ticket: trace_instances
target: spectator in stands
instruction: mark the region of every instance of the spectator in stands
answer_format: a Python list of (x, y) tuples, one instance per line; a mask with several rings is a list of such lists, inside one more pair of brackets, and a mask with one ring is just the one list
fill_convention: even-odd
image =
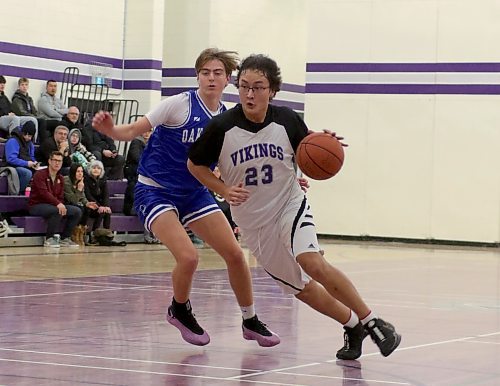
[(65, 126), (70, 130), (77, 128), (81, 130), (82, 130), (82, 126), (81, 126), (79, 118), (80, 118), (80, 114), (79, 109), (75, 106), (70, 106), (68, 109), (67, 113), (61, 118), (61, 122), (60, 123)]
[(88, 164), (88, 163), (96, 159), (95, 155), (88, 151), (85, 146), (81, 142), (82, 134), (80, 130), (76, 128), (69, 131), (69, 153), (71, 157), (72, 163), (76, 163), (83, 166), (85, 170)]
[(152, 133), (153, 129), (152, 129), (145, 132), (131, 141), (128, 151), (124, 171), (124, 175), (127, 180), (127, 187), (125, 191), (125, 196), (123, 209), (123, 213), (127, 215), (135, 215), (135, 212), (133, 208), (134, 194), (134, 189), (137, 182), (138, 176), (137, 170), (141, 156)]
[(40, 139), (47, 137), (46, 129), (46, 120), (38, 116), (38, 112), (31, 97), (28, 93), (29, 84), (29, 80), (23, 77), (18, 80), (18, 88), (14, 94), (12, 98), (12, 108), (14, 113), (19, 116), (28, 116), (36, 118), (38, 125), (37, 129), (40, 135)]
[[(4, 76), (0, 75), (0, 128), (6, 131), (10, 134), (13, 130), (20, 127), (25, 123), (29, 121), (33, 122), (35, 125), (35, 130), (37, 130), (38, 124), (37, 120), (33, 117), (22, 117), (18, 116), (13, 112), (11, 103), (7, 96), (5, 95), (4, 91), (6, 83), (6, 80)], [(35, 132), (35, 140), (37, 135), (37, 132)]]
[(44, 164), (48, 162), (51, 153), (55, 151), (60, 152), (63, 156), (63, 163), (62, 168), (65, 168), (62, 173), (66, 175), (69, 170), (71, 163), (71, 159), (69, 151), (68, 128), (59, 124), (56, 128), (52, 137), (45, 139), (42, 143), (40, 147), (40, 160)]
[[(46, 91), (42, 93), (38, 103), (39, 117), (47, 120), (46, 125), (47, 131), (41, 134), (52, 136), (54, 130), (60, 123), (62, 117), (68, 112), (68, 108), (64, 104), (56, 95), (57, 91), (57, 82), (54, 80), (48, 80), (46, 83)], [(46, 139), (42, 137), (41, 140)]]
[[(137, 170), (141, 156), (149, 139), (154, 129), (152, 129), (145, 132), (131, 141), (127, 156), (126, 162), (124, 170), (124, 175), (127, 180), (127, 185), (125, 193), (123, 209), (123, 213), (127, 215), (136, 215), (135, 211), (133, 207), (134, 197), (134, 189), (138, 179), (138, 174)], [(153, 234), (145, 229), (144, 234), (144, 241), (148, 244), (156, 244), (160, 242)]]
[(35, 158), (35, 151), (32, 139), (36, 131), (34, 123), (30, 121), (27, 121), (20, 130), (15, 130), (11, 133), (11, 137), (7, 142), (5, 146), (5, 152), (7, 164), (9, 166), (15, 167), (19, 178), (20, 188), (20, 194), (24, 194), (26, 188), (31, 180), (33, 172), (38, 169), (39, 165)]
[(84, 178), (84, 189), (87, 200), (96, 203), (98, 207), (97, 209), (90, 209), (88, 214), (90, 218), (94, 218), (95, 219), (92, 226), (92, 231), (94, 231), (102, 225), (104, 229), (110, 229), (112, 211), (109, 205), (109, 192), (107, 182), (104, 176), (105, 172), (102, 162), (98, 160), (94, 160), (89, 163), (86, 174)]
[(54, 80), (48, 80), (46, 83), (46, 91), (42, 93), (40, 98), (38, 102), (38, 109), (40, 112), (40, 117), (47, 119), (54, 119), (60, 121), (64, 115), (68, 113), (68, 109), (61, 100), (61, 99), (56, 96), (57, 90), (57, 82)]
[(82, 214), (79, 223), (73, 231), (71, 238), (74, 242), (83, 245), (85, 242), (85, 238), (87, 226), (87, 221), (89, 216), (90, 210), (98, 210), (98, 205), (94, 202), (88, 200), (85, 195), (84, 186), (84, 168), (80, 164), (73, 163), (70, 168), (69, 175), (64, 177), (64, 193), (65, 203), (68, 205), (72, 205), (79, 208)]
[(123, 156), (118, 154), (116, 146), (113, 139), (99, 132), (92, 127), (92, 126), (85, 127), (86, 134), (84, 133), (83, 143), (97, 158), (98, 160), (102, 161), (106, 171), (107, 178), (111, 180), (123, 180), (125, 159)]
[[(64, 182), (63, 177), (59, 172), (61, 168), (63, 160), (63, 155), (56, 151), (51, 153), (48, 162), (48, 167), (38, 171), (34, 174), (32, 188), (29, 203), (29, 213), (34, 216), (43, 216), (47, 221), (47, 227), (44, 245), (48, 247), (72, 246), (79, 246), (70, 239), (73, 229), (77, 226), (81, 216), (81, 211), (77, 208), (71, 205), (64, 205)], [(66, 221), (61, 235), (61, 239), (55, 234), (60, 225), (63, 217), (65, 217)]]

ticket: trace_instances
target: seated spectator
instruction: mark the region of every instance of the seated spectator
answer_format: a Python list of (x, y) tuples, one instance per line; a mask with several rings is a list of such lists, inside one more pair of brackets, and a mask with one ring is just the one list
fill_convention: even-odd
[(46, 123), (45, 119), (38, 117), (38, 112), (31, 97), (28, 93), (29, 84), (29, 80), (26, 78), (20, 78), (18, 81), (18, 88), (14, 94), (12, 98), (12, 108), (14, 113), (18, 116), (27, 116), (36, 118), (38, 125), (37, 129), (40, 134), (40, 139), (47, 137), (46, 130)]
[(62, 167), (67, 169), (62, 173), (66, 175), (68, 170), (71, 164), (71, 158), (69, 153), (68, 130), (65, 126), (59, 125), (61, 126), (57, 126), (52, 137), (46, 139), (41, 143), (40, 148), (40, 154), (39, 159), (43, 164), (47, 164), (49, 158), (51, 153), (55, 151), (60, 152), (63, 156), (63, 163)]
[[(29, 211), (30, 215), (44, 217), (47, 221), (47, 227), (44, 245), (48, 247), (72, 246), (79, 246), (70, 239), (73, 229), (77, 226), (81, 216), (81, 211), (77, 208), (71, 205), (64, 205), (64, 183), (63, 176), (59, 173), (63, 160), (63, 155), (58, 152), (52, 152), (48, 161), (48, 168), (37, 171), (34, 175), (31, 193), (29, 201)], [(64, 216), (66, 219), (65, 225), (61, 235), (61, 240), (56, 233)]]
[[(152, 133), (153, 129), (147, 131), (140, 136), (131, 141), (127, 156), (124, 172), (125, 177), (127, 180), (127, 185), (125, 193), (123, 209), (123, 213), (127, 215), (136, 215), (135, 211), (133, 207), (134, 197), (134, 189), (138, 179), (138, 174), (137, 170), (141, 156)], [(148, 244), (156, 244), (161, 242), (154, 236), (154, 234), (146, 230), (144, 232), (144, 241)]]
[(67, 113), (61, 118), (60, 124), (61, 124), (67, 127), (70, 131), (75, 128), (82, 130), (82, 126), (80, 123), (80, 114), (79, 109), (75, 106), (70, 106)]
[(34, 117), (20, 117), (15, 114), (12, 109), (12, 105), (10, 101), (4, 92), (6, 81), (4, 76), (0, 75), (0, 129), (5, 130), (9, 134), (15, 129), (20, 127), (29, 121), (33, 122), (35, 126), (35, 139), (36, 141), (38, 122)]
[(39, 117), (46, 119), (46, 132), (41, 133), (41, 141), (47, 137), (52, 136), (54, 129), (59, 125), (62, 118), (68, 111), (68, 109), (61, 100), (61, 99), (56, 96), (57, 90), (57, 82), (54, 80), (48, 80), (46, 83), (46, 91), (41, 94), (38, 104)]
[(88, 151), (85, 147), (81, 142), (82, 133), (79, 129), (76, 128), (69, 131), (69, 153), (71, 157), (72, 163), (76, 163), (83, 166), (84, 169), (86, 169), (89, 162), (96, 160), (95, 155)]
[(109, 206), (109, 194), (107, 182), (104, 176), (105, 172), (102, 162), (98, 160), (94, 160), (89, 163), (87, 170), (87, 172), (84, 177), (84, 187), (85, 195), (88, 200), (97, 204), (97, 209), (90, 209), (88, 214), (90, 218), (95, 218), (91, 230), (94, 231), (102, 225), (104, 229), (110, 229), (112, 209)]
[(7, 164), (9, 166), (15, 167), (19, 178), (20, 188), (20, 194), (24, 194), (26, 188), (31, 180), (33, 172), (38, 169), (39, 165), (35, 158), (34, 144), (31, 142), (36, 130), (34, 123), (30, 121), (27, 121), (20, 130), (15, 130), (11, 133), (11, 137), (7, 142), (5, 146), (5, 152)]
[(152, 129), (144, 133), (131, 141), (127, 155), (124, 171), (124, 175), (127, 180), (127, 187), (125, 191), (125, 196), (123, 209), (123, 213), (127, 215), (136, 215), (133, 208), (134, 196), (134, 189), (138, 179), (138, 174), (137, 170), (139, 162), (148, 140), (152, 133)]
[(118, 154), (114, 140), (107, 136), (99, 132), (92, 127), (86, 126), (85, 129), (86, 133), (83, 133), (83, 144), (96, 156), (98, 160), (102, 161), (106, 171), (107, 178), (111, 180), (123, 180), (125, 159), (123, 156)]
[(57, 90), (57, 82), (54, 80), (48, 80), (46, 83), (46, 91), (42, 93), (40, 98), (38, 102), (38, 109), (40, 113), (40, 117), (47, 119), (54, 119), (60, 121), (64, 115), (68, 113), (68, 109), (61, 100), (61, 99), (56, 96)]
[(87, 226), (87, 221), (89, 217), (90, 210), (98, 210), (98, 205), (94, 202), (88, 201), (85, 195), (84, 188), (84, 170), (82, 166), (74, 163), (70, 166), (69, 175), (64, 177), (64, 193), (65, 203), (68, 205), (72, 205), (79, 208), (82, 214), (79, 223), (72, 233), (71, 238), (74, 242), (80, 245), (84, 245)]

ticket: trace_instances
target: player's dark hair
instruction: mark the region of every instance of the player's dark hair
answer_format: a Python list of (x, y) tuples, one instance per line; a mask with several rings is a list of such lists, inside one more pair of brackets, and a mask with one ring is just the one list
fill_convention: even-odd
[(276, 94), (280, 89), (282, 84), (281, 71), (276, 62), (272, 59), (265, 55), (259, 54), (253, 54), (244, 59), (240, 65), (235, 82), (236, 87), (240, 86), (239, 85), (240, 75), (247, 70), (255, 70), (261, 72), (268, 80), (270, 85), (270, 89)]

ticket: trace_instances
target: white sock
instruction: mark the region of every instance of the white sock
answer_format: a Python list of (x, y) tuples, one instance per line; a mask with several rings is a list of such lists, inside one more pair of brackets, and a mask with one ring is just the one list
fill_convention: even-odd
[(350, 313), (350, 317), (348, 321), (343, 325), (350, 328), (354, 328), (359, 322), (359, 319), (356, 313), (351, 310)]
[(244, 307), (240, 307), (242, 314), (244, 320), (249, 319), (250, 319), (256, 315), (254, 306), (252, 303), (252, 305)]
[(362, 324), (365, 325), (370, 321), (378, 317), (377, 316), (373, 311), (369, 311), (371, 312), (364, 318), (361, 321)]

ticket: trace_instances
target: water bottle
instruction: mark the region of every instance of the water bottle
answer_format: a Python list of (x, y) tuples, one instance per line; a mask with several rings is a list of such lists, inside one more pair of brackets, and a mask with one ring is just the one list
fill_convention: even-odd
[(25, 191), (25, 195), (26, 197), (30, 197), (31, 191), (31, 187), (29, 186), (27, 187), (26, 187)]

